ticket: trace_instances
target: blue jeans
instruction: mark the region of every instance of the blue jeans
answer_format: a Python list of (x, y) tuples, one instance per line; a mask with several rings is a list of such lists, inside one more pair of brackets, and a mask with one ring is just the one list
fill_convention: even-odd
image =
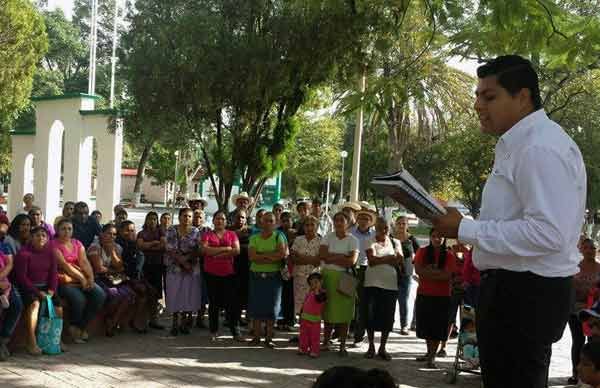
[(22, 299), (16, 287), (13, 285), (11, 289), (10, 296), (10, 305), (7, 309), (2, 311), (3, 316), (4, 315), (1, 327), (0, 328), (0, 338), (7, 338), (11, 337), (15, 329), (20, 317), (23, 307)]
[(408, 324), (408, 302), (410, 290), (411, 282), (411, 276), (403, 276), (398, 283), (399, 287), (398, 294), (398, 303), (399, 307), (401, 328), (406, 328)]
[(87, 325), (96, 315), (104, 305), (106, 298), (106, 294), (95, 282), (94, 285), (90, 290), (84, 290), (76, 286), (64, 285), (60, 285), (58, 291), (60, 296), (68, 301), (69, 309), (69, 323), (81, 329), (85, 329)]

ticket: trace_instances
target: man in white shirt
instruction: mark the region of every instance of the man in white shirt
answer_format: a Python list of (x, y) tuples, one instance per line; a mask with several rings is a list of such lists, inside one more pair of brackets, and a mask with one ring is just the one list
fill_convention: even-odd
[(354, 334), (354, 347), (358, 347), (364, 342), (366, 325), (365, 319), (367, 314), (366, 308), (369, 307), (364, 303), (360, 303), (364, 298), (364, 287), (365, 273), (368, 266), (368, 259), (366, 251), (370, 246), (372, 239), (375, 235), (374, 225), (377, 215), (374, 207), (367, 210), (361, 210), (356, 213), (356, 225), (351, 228), (351, 234), (359, 241), (359, 250), (358, 259), (356, 267), (356, 273), (358, 280), (355, 316), (353, 328)]
[(481, 291), (477, 313), (477, 328), (483, 379), (486, 388), (546, 388), (552, 343), (560, 339), (573, 305), (574, 295), (572, 276), (579, 272), (577, 246), (585, 211), (586, 189), (586, 172), (581, 154), (577, 146), (559, 125), (549, 119), (542, 108), (537, 75), (530, 62), (517, 55), (499, 57), (478, 68), (478, 83), (475, 106), (483, 132), (500, 137), (496, 146), (494, 166), (484, 188), (480, 218), (476, 221), (466, 219), (455, 209), (449, 209), (448, 214), (433, 220), (434, 226), (441, 234), (474, 246), (474, 264), (481, 272)]

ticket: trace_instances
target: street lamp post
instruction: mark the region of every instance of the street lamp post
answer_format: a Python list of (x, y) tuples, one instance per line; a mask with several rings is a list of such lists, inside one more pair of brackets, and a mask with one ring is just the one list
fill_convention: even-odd
[(340, 197), (339, 202), (343, 202), (344, 182), (345, 160), (348, 156), (348, 152), (344, 150), (342, 151), (341, 151), (340, 155), (342, 159), (342, 169), (341, 174), (340, 193)]
[(178, 160), (179, 152), (178, 150), (174, 152), (175, 160), (175, 174), (173, 184), (173, 195), (171, 208), (171, 212), (174, 218), (174, 211), (177, 193), (177, 185), (178, 165)]

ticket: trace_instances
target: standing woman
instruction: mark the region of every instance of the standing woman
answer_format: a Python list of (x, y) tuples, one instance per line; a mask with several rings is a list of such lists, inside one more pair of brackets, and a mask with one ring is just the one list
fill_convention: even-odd
[(245, 210), (240, 210), (233, 216), (233, 224), (228, 228), (236, 233), (240, 247), (240, 252), (234, 263), (235, 265), (236, 281), (238, 292), (237, 302), (239, 310), (247, 310), (248, 302), (249, 267), (248, 251), (249, 247), (250, 231), (247, 224), (247, 214)]
[(143, 252), (145, 259), (143, 267), (144, 278), (154, 289), (156, 293), (156, 297), (150, 302), (150, 318), (149, 327), (153, 329), (163, 330), (165, 327), (158, 322), (159, 301), (163, 295), (163, 284), (165, 271), (163, 261), (166, 244), (165, 232), (159, 226), (158, 214), (152, 210), (146, 216), (142, 230), (137, 234), (137, 244), (139, 249)]
[(179, 225), (172, 226), (167, 230), (166, 239), (167, 244), (166, 249), (166, 310), (173, 315), (171, 333), (172, 335), (189, 334), (192, 326), (192, 312), (197, 311), (201, 308), (201, 299), (202, 294), (198, 244), (200, 237), (199, 230), (192, 225), (193, 213), (190, 208), (182, 208), (179, 212)]
[(417, 337), (426, 340), (427, 346), (427, 355), (417, 358), (417, 361), (426, 361), (429, 368), (435, 368), (435, 358), (439, 344), (448, 338), (448, 313), (450, 308), (451, 286), (451, 281), (455, 268), (455, 255), (445, 247), (445, 239), (440, 236), (434, 228), (430, 232), (430, 245), (418, 250), (415, 259), (415, 269), (419, 277), (415, 313), (417, 317)]
[(367, 314), (365, 321), (369, 344), (369, 348), (364, 357), (372, 359), (375, 355), (374, 334), (376, 330), (381, 332), (380, 346), (377, 353), (380, 358), (387, 361), (391, 361), (391, 356), (386, 350), (386, 345), (389, 334), (393, 328), (395, 309), (398, 293), (398, 278), (397, 267), (403, 265), (402, 247), (400, 241), (389, 237), (389, 227), (384, 217), (378, 217), (375, 224), (375, 236), (369, 240), (366, 252), (368, 260), (368, 267), (365, 273), (364, 290), (364, 300), (360, 302), (365, 304), (363, 309)]
[(48, 243), (48, 234), (42, 227), (33, 228), (31, 243), (24, 246), (18, 253), (15, 261), (16, 279), (26, 310), (25, 314), (27, 333), (27, 350), (32, 355), (41, 355), (42, 351), (37, 344), (36, 331), (40, 306), (46, 299), (46, 294), (51, 297), (58, 317), (62, 317), (63, 311), (56, 293), (58, 284), (57, 262)]
[(294, 310), (296, 315), (300, 314), (303, 304), (310, 289), (307, 279), (309, 275), (315, 271), (319, 267), (320, 263), (319, 251), (321, 239), (317, 233), (319, 225), (319, 220), (313, 216), (306, 216), (304, 223), (304, 230), (305, 234), (296, 238), (292, 245), (290, 257), (294, 264), (293, 269), (294, 303)]
[(408, 320), (409, 312), (408, 303), (414, 269), (413, 261), (415, 252), (418, 250), (419, 246), (414, 236), (410, 235), (408, 228), (408, 218), (405, 216), (399, 216), (395, 222), (395, 233), (394, 237), (400, 241), (402, 247), (403, 261), (401, 276), (398, 282), (398, 302), (399, 308), (401, 329), (400, 334), (405, 336), (409, 335), (408, 328)]
[(595, 241), (591, 239), (585, 239), (581, 244), (581, 251), (583, 255), (583, 259), (579, 264), (580, 272), (574, 276), (575, 302), (573, 309), (568, 322), (572, 338), (571, 357), (573, 369), (572, 370), (572, 377), (567, 381), (571, 385), (576, 385), (578, 381), (577, 365), (579, 364), (581, 350), (585, 342), (585, 336), (583, 332), (582, 323), (579, 319), (578, 312), (586, 307), (587, 298), (592, 288), (596, 287), (600, 278), (600, 263), (596, 262), (597, 248)]
[(29, 216), (25, 214), (19, 214), (14, 218), (9, 227), (5, 241), (10, 247), (13, 254), (16, 255), (23, 246), (30, 242), (31, 238), (31, 220)]
[(338, 284), (343, 273), (348, 272), (355, 266), (358, 259), (359, 241), (349, 233), (349, 216), (345, 213), (339, 212), (334, 215), (334, 231), (330, 233), (321, 241), (320, 253), (323, 283), (327, 293), (327, 301), (323, 317), (325, 321), (323, 350), (329, 350), (329, 342), (333, 328), (339, 333), (340, 345), (339, 355), (343, 357), (347, 356), (346, 345), (349, 324), (353, 318), (356, 294), (346, 295), (338, 291)]
[(216, 340), (218, 335), (220, 309), (225, 309), (230, 330), (234, 340), (241, 341), (238, 326), (240, 312), (237, 301), (237, 290), (235, 278), (235, 259), (240, 253), (239, 241), (235, 232), (226, 229), (227, 215), (222, 211), (217, 211), (213, 216), (214, 230), (203, 233), (201, 238), (202, 252), (204, 256), (203, 268), (209, 296), (209, 324), (212, 341)]
[(41, 208), (37, 207), (38, 206), (34, 206), (29, 210), (28, 214), (31, 220), (32, 224), (32, 228), (40, 226), (44, 228), (48, 235), (50, 241), (55, 237), (55, 231), (53, 226), (49, 224), (44, 221), (42, 212)]
[(261, 324), (266, 323), (265, 347), (274, 348), (273, 337), (273, 330), (274, 322), (280, 311), (282, 283), (280, 270), (282, 265), (282, 260), (289, 255), (287, 243), (283, 234), (275, 231), (275, 217), (273, 213), (267, 212), (261, 218), (261, 231), (250, 238), (249, 248), (250, 270), (248, 314), (253, 321), (253, 330), (254, 338), (248, 345), (260, 345)]
[(59, 279), (59, 286), (58, 290), (60, 297), (68, 300), (69, 310), (69, 332), (74, 343), (82, 343), (89, 339), (87, 328), (88, 324), (92, 321), (103, 306), (106, 298), (105, 292), (95, 283), (93, 270), (89, 262), (83, 245), (77, 240), (72, 238), (73, 230), (72, 222), (68, 219), (63, 219), (57, 225), (58, 232), (57, 238), (50, 243), (58, 265)]

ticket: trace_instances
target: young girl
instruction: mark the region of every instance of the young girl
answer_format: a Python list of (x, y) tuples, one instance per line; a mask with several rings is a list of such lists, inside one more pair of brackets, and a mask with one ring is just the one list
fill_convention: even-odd
[(321, 315), (323, 311), (327, 297), (326, 292), (322, 287), (322, 276), (316, 272), (309, 275), (307, 281), (310, 287), (310, 290), (305, 299), (302, 309), (300, 324), (299, 349), (298, 354), (303, 355), (309, 353), (310, 357), (317, 358), (320, 353), (320, 341)]

